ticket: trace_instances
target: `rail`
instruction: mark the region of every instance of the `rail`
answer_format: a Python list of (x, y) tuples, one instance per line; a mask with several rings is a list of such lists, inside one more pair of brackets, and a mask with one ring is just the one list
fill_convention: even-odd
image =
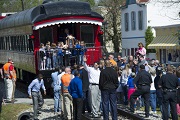
[(73, 49), (64, 49), (60, 52), (58, 49), (42, 50), (37, 51), (38, 71), (39, 70), (53, 70), (58, 67), (65, 66), (73, 66), (75, 64), (80, 65), (78, 64), (83, 64), (83, 57), (84, 53), (86, 55), (88, 60), (87, 63), (91, 65), (95, 62), (97, 62), (101, 59), (102, 55), (102, 48), (104, 47), (87, 47), (85, 51), (85, 49), (71, 48)]

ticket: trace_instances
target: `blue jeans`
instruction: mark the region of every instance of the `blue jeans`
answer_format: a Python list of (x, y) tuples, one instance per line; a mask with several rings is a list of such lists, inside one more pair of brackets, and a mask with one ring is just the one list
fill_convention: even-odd
[(109, 103), (110, 101), (111, 112), (112, 120), (117, 120), (117, 104), (116, 93), (116, 89), (111, 89), (113, 90), (101, 90), (102, 101), (103, 111), (103, 120), (109, 120)]
[(52, 68), (51, 63), (51, 58), (47, 57), (46, 69), (47, 68)]
[(59, 89), (55, 87), (54, 90), (54, 112), (56, 112), (61, 111), (61, 107), (60, 98), (60, 89)]
[(56, 56), (53, 56), (53, 68), (57, 67), (56, 66), (57, 60), (56, 61)]
[(79, 55), (79, 64), (83, 65), (84, 63), (83, 59), (84, 55)]
[(56, 63), (57, 61), (56, 65), (59, 67), (63, 66), (63, 56), (61, 56), (57, 55), (56, 60), (57, 58)]
[(156, 111), (156, 90), (151, 90), (150, 93), (150, 101), (151, 109), (152, 111)]

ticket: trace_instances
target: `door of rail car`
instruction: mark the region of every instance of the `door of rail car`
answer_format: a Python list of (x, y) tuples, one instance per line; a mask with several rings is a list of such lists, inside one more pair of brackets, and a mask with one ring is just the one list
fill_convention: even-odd
[(47, 28), (43, 28), (39, 30), (40, 43), (46, 44), (49, 40), (50, 43), (54, 42), (53, 37), (53, 28), (51, 27), (45, 27)]
[(60, 24), (62, 25), (58, 25), (57, 35), (58, 39), (58, 42), (63, 42), (65, 44), (66, 37), (69, 35), (73, 35), (77, 40), (77, 32), (79, 31), (76, 31), (76, 24)]
[(94, 33), (94, 26), (92, 25), (81, 25), (80, 28), (80, 40), (85, 42), (86, 46), (87, 47), (91, 47), (95, 46)]

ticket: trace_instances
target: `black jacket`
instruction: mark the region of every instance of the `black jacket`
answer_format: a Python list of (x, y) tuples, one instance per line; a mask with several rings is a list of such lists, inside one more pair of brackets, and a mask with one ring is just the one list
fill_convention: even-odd
[(146, 72), (148, 71), (143, 70), (139, 72), (138, 73), (134, 80), (134, 84), (141, 85), (145, 85), (143, 84), (150, 86), (151, 82), (152, 84), (152, 79), (150, 73)]
[(89, 82), (88, 73), (83, 67), (82, 72), (80, 76), (81, 81), (82, 79), (82, 83), (83, 91), (87, 91), (89, 88)]
[(102, 90), (117, 89), (117, 88), (119, 84), (118, 79), (118, 75), (116, 71), (111, 67), (106, 67), (106, 68), (102, 70), (100, 74), (99, 85), (99, 89)]

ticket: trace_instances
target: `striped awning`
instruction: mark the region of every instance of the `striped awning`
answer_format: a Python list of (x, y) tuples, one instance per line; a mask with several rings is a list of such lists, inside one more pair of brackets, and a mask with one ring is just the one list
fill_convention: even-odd
[(178, 39), (178, 37), (176, 36), (170, 35), (166, 35), (164, 36), (158, 36), (154, 38), (152, 42), (148, 45), (148, 49), (180, 49), (179, 41), (180, 42)]

